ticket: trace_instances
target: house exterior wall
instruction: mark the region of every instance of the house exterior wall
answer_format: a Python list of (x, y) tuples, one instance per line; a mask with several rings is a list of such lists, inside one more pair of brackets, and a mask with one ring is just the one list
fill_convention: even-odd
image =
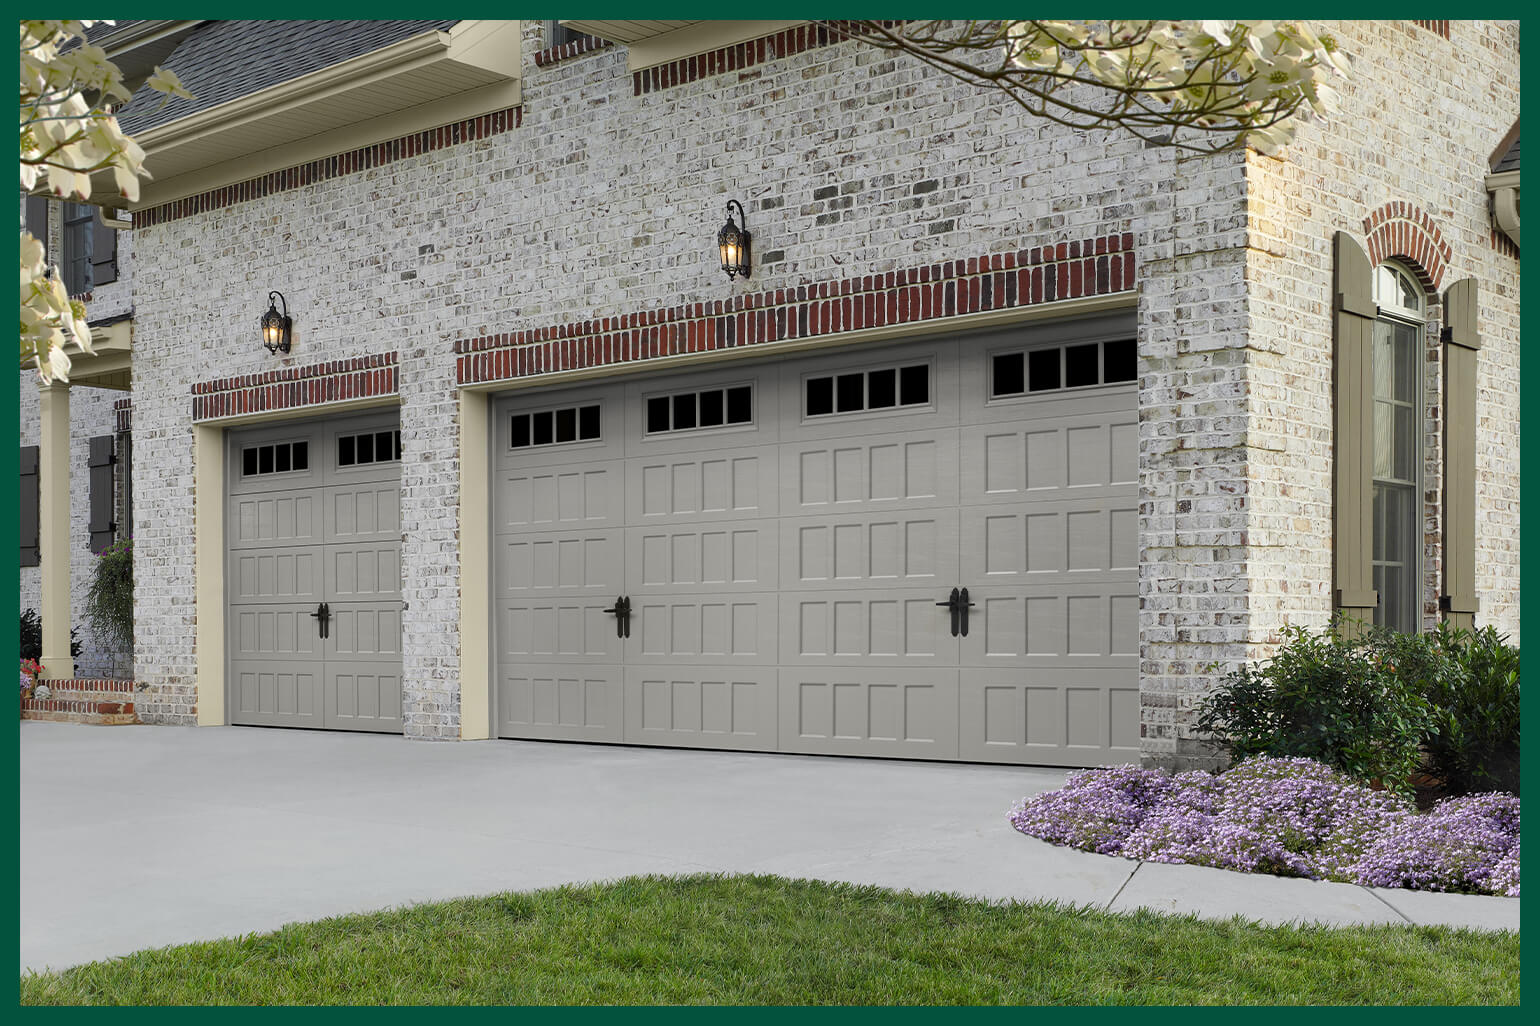
[[(1358, 181), (1350, 130), (1316, 144), (1321, 155), (1273, 170), (1259, 158), (1182, 156), (1116, 134), (1074, 134), (912, 62), (852, 42), (806, 48), (731, 71), (643, 90), (626, 71), (624, 48), (599, 48), (539, 61), (544, 23), (526, 23), (523, 105), (518, 127), (336, 177), (137, 228), (135, 403), (137, 680), (149, 687), (138, 707), (149, 722), (196, 721), (191, 386), (281, 368), (397, 353), (403, 448), (405, 719), (410, 737), (459, 736), (458, 451), (454, 344), (495, 334), (629, 315), (1126, 233), (1137, 260), (1141, 424), (1141, 680), (1145, 761), (1181, 767), (1215, 762), (1192, 730), (1196, 704), (1220, 667), (1265, 653), (1281, 622), (1323, 623), (1331, 608), (1329, 234), (1314, 196), (1323, 172)], [(716, 266), (713, 238), (728, 199), (743, 200), (756, 247), (754, 278), (729, 283)], [(1511, 540), (1499, 524), (1481, 537), (1514, 566), (1490, 579), (1517, 582), (1517, 468), (1494, 464), (1485, 500), (1513, 503)], [(294, 354), (281, 360), (261, 350), (254, 325), (271, 288), (285, 292), (296, 324)], [(1350, 39), (1373, 62), (1412, 26), (1363, 26)], [(1517, 65), (1517, 30), (1486, 29), (1488, 63)], [(1441, 66), (1441, 103), (1454, 102), (1457, 58)], [(1248, 196), (1276, 197), (1268, 215), (1248, 208)]]

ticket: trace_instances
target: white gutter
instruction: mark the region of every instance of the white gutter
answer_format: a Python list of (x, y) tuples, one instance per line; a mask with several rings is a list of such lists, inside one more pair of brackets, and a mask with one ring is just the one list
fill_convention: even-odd
[(1519, 198), (1520, 172), (1516, 170), (1486, 176), (1485, 185), (1492, 198), (1493, 215), (1497, 225), (1516, 245), (1520, 245), (1520, 223)]

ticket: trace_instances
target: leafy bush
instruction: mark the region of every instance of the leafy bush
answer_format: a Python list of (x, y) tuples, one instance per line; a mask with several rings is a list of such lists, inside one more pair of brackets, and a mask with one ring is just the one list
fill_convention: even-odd
[(131, 653), (133, 646), (133, 543), (131, 538), (125, 538), (110, 545), (99, 554), (93, 567), (91, 580), (87, 591), (85, 610), (90, 620), (94, 636), (116, 652)]
[[(28, 608), (20, 613), (20, 659), (40, 660), (42, 652), (42, 627), (39, 615), (36, 610)], [(81, 642), (76, 639), (78, 628), (71, 628), (70, 639), (71, 658), (78, 658), (81, 652)]]
[(1520, 774), (1520, 649), (1506, 643), (1508, 639), (1489, 626), (1475, 632), (1444, 628), (1425, 636), (1448, 663), (1452, 672), (1431, 674), (1426, 681), (1426, 695), (1436, 709), (1437, 733), (1430, 733), (1425, 740), (1431, 773), (1443, 781), (1448, 791), (1455, 795), (1497, 790), (1519, 794)]
[(1435, 712), (1414, 675), (1401, 672), (1387, 651), (1387, 632), (1372, 630), (1358, 637), (1344, 637), (1335, 627), (1316, 636), (1301, 628), (1283, 628), (1284, 642), (1273, 659), (1258, 665), (1246, 664), (1228, 673), (1200, 707), (1197, 726), (1237, 761), (1254, 756), (1311, 758), (1364, 781), (1379, 779), (1389, 788), (1410, 794), (1410, 776), (1422, 765), (1421, 742), (1435, 727)]
[(1418, 814), (1407, 800), (1387, 791), (1375, 791), (1324, 764), (1305, 759), (1252, 758), (1217, 776), (1200, 771), (1177, 774), (1131, 766), (1107, 767), (1071, 773), (1064, 788), (1019, 801), (1009, 814), (1015, 828), (1026, 834), (1084, 850), (1156, 862), (1188, 864), (1379, 886), (1519, 896), (1519, 799), (1511, 795), (1489, 794), (1446, 800), (1426, 814)]

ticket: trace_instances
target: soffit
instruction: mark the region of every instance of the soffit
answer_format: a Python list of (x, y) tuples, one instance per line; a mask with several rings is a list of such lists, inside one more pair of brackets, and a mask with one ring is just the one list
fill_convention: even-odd
[(628, 52), (628, 70), (633, 72), (766, 36), (805, 24), (805, 20), (619, 21), (580, 20), (563, 20), (562, 24), (574, 30), (626, 45)]

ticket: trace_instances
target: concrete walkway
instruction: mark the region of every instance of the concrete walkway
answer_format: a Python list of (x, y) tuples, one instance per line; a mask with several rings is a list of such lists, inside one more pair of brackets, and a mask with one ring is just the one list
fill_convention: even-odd
[(1004, 816), (1014, 799), (1062, 786), (1065, 771), (905, 762), (514, 742), (424, 743), (395, 737), (248, 728), (93, 727), (26, 721), (21, 723), (20, 958), (22, 969), (67, 966), (155, 946), (275, 929), (285, 923), (406, 903), (647, 873), (758, 872), (1011, 899), (1053, 899), (1120, 910), (1142, 906), (1221, 919), (1236, 914), (1266, 922), (1435, 923), (1519, 929), (1518, 899), (1394, 891), (1136, 862), (1055, 847), (1014, 832)]

